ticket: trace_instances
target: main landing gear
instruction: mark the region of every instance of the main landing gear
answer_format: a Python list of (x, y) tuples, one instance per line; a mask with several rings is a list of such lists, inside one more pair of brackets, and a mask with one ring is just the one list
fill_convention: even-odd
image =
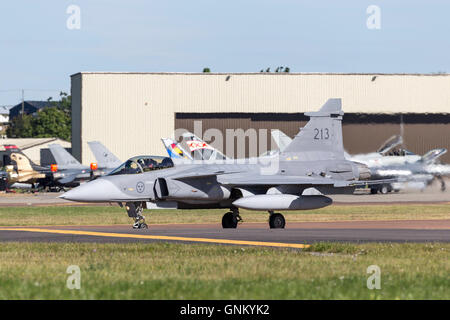
[(149, 227), (148, 226), (145, 222), (145, 218), (142, 214), (143, 210), (143, 203), (141, 202), (127, 202), (126, 205), (126, 209), (129, 217), (133, 218), (134, 220), (133, 228), (136, 229), (146, 229)]
[[(222, 226), (224, 229), (231, 228), (237, 228), (238, 223), (243, 221), (239, 214), (239, 213), (238, 209), (232, 209), (232, 211), (225, 213), (222, 219)], [(270, 216), (269, 219), (269, 227), (272, 229), (284, 229), (286, 224), (284, 216), (280, 213), (274, 213), (273, 211), (269, 211)]]
[(232, 209), (232, 211), (225, 213), (222, 219), (222, 227), (225, 228), (236, 228), (238, 224), (238, 223), (243, 221), (239, 214), (239, 213), (238, 209)]
[(271, 229), (284, 229), (286, 224), (284, 216), (280, 213), (274, 213), (273, 211), (269, 211), (270, 216), (269, 219), (269, 225)]

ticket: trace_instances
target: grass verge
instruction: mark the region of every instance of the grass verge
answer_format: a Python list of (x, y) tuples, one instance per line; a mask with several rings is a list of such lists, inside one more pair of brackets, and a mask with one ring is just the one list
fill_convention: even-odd
[[(300, 251), (296, 250), (196, 244), (156, 243), (105, 244), (83, 243), (1, 243), (0, 248), (0, 299), (450, 299), (449, 259), (450, 243), (418, 244), (378, 244), (315, 243), (307, 250)], [(81, 290), (70, 290), (65, 286), (69, 276), (66, 272), (69, 265), (79, 265), (81, 272)], [(381, 272), (381, 290), (369, 290), (366, 285), (369, 275), (366, 269), (371, 265), (379, 265)]]

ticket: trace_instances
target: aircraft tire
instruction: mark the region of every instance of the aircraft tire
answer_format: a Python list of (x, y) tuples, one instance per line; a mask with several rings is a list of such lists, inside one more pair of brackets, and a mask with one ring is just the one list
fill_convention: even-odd
[(285, 227), (285, 219), (283, 215), (279, 213), (273, 213), (275, 214), (271, 214), (269, 220), (269, 225), (271, 229), (284, 229)]
[(223, 216), (222, 221), (222, 226), (224, 229), (229, 228), (236, 228), (238, 223), (237, 217), (231, 212), (228, 212)]
[(383, 194), (386, 194), (390, 192), (389, 186), (385, 185), (384, 185), (380, 188), (380, 192)]

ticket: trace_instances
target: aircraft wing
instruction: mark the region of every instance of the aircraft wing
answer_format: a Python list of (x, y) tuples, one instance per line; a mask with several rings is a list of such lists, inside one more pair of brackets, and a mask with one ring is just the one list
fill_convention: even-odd
[(180, 180), (195, 179), (212, 177), (239, 173), (239, 171), (227, 172), (218, 168), (210, 170), (205, 170), (201, 169), (193, 171), (181, 172), (169, 177), (175, 180)]
[(285, 176), (275, 175), (257, 176), (250, 174), (243, 174), (235, 175), (229, 174), (231, 175), (219, 175), (217, 179), (222, 185), (231, 186), (269, 186), (292, 185), (322, 186), (329, 185), (337, 188), (342, 187), (352, 187), (376, 184), (389, 183), (396, 182), (396, 179), (372, 180), (352, 180), (354, 181), (337, 180), (323, 177), (299, 176)]
[(78, 174), (74, 173), (73, 174), (66, 176), (63, 178), (58, 180), (59, 183), (64, 184), (70, 183), (74, 181), (77, 175)]

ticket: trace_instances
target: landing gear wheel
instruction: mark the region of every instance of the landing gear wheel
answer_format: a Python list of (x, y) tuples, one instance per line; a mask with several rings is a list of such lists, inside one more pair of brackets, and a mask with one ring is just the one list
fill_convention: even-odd
[(383, 185), (380, 190), (380, 191), (382, 194), (386, 194), (390, 192), (391, 191), (389, 187), (390, 186), (384, 185)]
[(141, 218), (140, 220), (135, 222), (133, 225), (133, 229), (148, 229), (148, 225), (144, 222), (141, 222), (144, 220), (145, 222), (145, 217), (142, 216), (142, 220)]
[(269, 225), (271, 229), (284, 229), (285, 227), (285, 219), (283, 215), (279, 213), (274, 213), (270, 215), (269, 221)]
[(134, 223), (132, 227), (135, 229), (145, 229), (149, 228), (145, 221), (145, 217), (142, 215), (143, 209), (143, 204), (140, 202), (129, 202), (131, 203), (126, 203), (126, 209), (129, 217), (133, 218), (134, 219)]
[(238, 219), (236, 215), (232, 212), (228, 212), (223, 216), (222, 221), (222, 227), (225, 228), (236, 228), (238, 223)]
[(371, 188), (370, 191), (371, 194), (377, 194), (378, 190), (379, 189), (373, 188)]

